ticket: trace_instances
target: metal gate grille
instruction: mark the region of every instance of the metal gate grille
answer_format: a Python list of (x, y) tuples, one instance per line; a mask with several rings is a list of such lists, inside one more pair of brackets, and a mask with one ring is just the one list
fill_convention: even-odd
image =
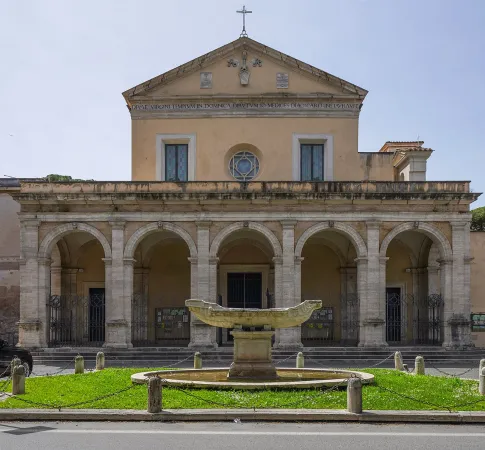
[(187, 346), (190, 341), (190, 317), (188, 308), (177, 306), (166, 306), (159, 308), (154, 308), (150, 311), (148, 307), (148, 296), (141, 294), (135, 294), (132, 299), (132, 342), (134, 346)]
[(104, 289), (93, 290), (88, 297), (73, 295), (54, 295), (49, 297), (47, 304), (48, 326), (48, 345), (51, 347), (71, 346), (76, 347), (99, 347), (103, 345), (105, 340), (105, 300)]
[[(309, 320), (303, 323), (301, 327), (302, 339), (303, 344), (309, 346), (338, 345), (349, 346), (353, 346), (357, 345), (359, 337), (359, 299), (357, 294), (347, 294), (339, 297), (338, 301), (323, 301), (324, 306), (320, 309), (313, 312)], [(334, 305), (339, 304), (339, 308), (332, 306), (325, 306), (330, 304)]]
[(443, 300), (440, 294), (435, 294), (421, 297), (417, 297), (411, 294), (405, 295), (401, 295), (397, 288), (388, 288), (386, 294), (386, 339), (389, 344), (438, 345), (443, 342)]

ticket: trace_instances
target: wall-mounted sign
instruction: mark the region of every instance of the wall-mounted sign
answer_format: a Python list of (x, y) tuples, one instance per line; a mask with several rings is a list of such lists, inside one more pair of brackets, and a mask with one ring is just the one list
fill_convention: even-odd
[(472, 313), (471, 316), (471, 327), (472, 331), (477, 332), (485, 332), (485, 313)]
[(288, 73), (277, 73), (276, 76), (276, 85), (277, 89), (284, 89), (289, 87), (289, 77)]
[(203, 89), (212, 88), (212, 72), (201, 72), (200, 75), (200, 88)]

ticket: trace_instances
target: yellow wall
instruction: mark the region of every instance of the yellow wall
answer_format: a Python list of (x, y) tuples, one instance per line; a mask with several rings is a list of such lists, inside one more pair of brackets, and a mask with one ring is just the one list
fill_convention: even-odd
[(325, 245), (314, 243), (308, 243), (303, 248), (302, 255), (304, 258), (301, 269), (301, 292), (302, 300), (317, 299), (322, 299), (324, 307), (334, 307), (334, 331), (335, 341), (340, 339), (341, 302), (340, 298), (341, 286), (340, 262), (335, 252)]
[(246, 143), (253, 145), (261, 151), (260, 170), (259, 176), (254, 180), (271, 181), (292, 181), (292, 133), (305, 134), (330, 134), (334, 136), (334, 180), (363, 180), (360, 158), (357, 152), (358, 140), (358, 120), (354, 118), (247, 118), (156, 119), (132, 121), (132, 179), (136, 181), (156, 180), (156, 134), (196, 134), (196, 181), (232, 180), (226, 163), (228, 151), (237, 144)]
[[(474, 258), (471, 265), (471, 309), (472, 313), (485, 313), (485, 238), (485, 232), (471, 232), (470, 237), (471, 257)], [(485, 347), (485, 332), (474, 332), (472, 335), (473, 342), (478, 347)]]
[(79, 250), (78, 267), (83, 269), (83, 272), (79, 272), (77, 275), (77, 289), (78, 295), (87, 295), (88, 293), (85, 289), (85, 283), (103, 283), (105, 280), (105, 265), (102, 259), (105, 257), (102, 246), (97, 241), (94, 245), (90, 242)]

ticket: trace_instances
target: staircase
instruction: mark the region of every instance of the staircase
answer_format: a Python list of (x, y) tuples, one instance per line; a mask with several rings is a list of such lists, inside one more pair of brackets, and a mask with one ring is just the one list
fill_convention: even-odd
[[(424, 357), (427, 366), (450, 367), (478, 367), (480, 359), (485, 358), (485, 349), (455, 350), (447, 350), (437, 347), (390, 347), (386, 349), (373, 349), (350, 347), (304, 347), (305, 367), (344, 367), (364, 368), (374, 366), (385, 368), (393, 367), (394, 363), (392, 355), (395, 351), (401, 351), (404, 360), (410, 367), (414, 367), (414, 358), (419, 355)], [(117, 350), (93, 348), (54, 348), (32, 351), (34, 365), (45, 365), (63, 367), (73, 360), (76, 355), (80, 354), (84, 356), (87, 368), (94, 367), (97, 352), (102, 350), (105, 354), (107, 367), (164, 367), (172, 365), (179, 367), (192, 367), (194, 350), (183, 347), (149, 347), (124, 350)], [(233, 347), (220, 347), (213, 350), (201, 351), (204, 367), (229, 366), (232, 361)], [(295, 363), (296, 351), (273, 350), (273, 360), (281, 367), (294, 367)]]

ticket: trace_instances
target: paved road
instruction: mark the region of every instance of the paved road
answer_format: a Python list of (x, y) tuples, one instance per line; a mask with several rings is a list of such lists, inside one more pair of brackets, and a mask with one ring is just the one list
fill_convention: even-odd
[(267, 450), (324, 449), (341, 450), (364, 449), (407, 450), (411, 449), (444, 450), (454, 450), (458, 448), (470, 450), (484, 448), (485, 430), (484, 426), (405, 425), (327, 424), (190, 423), (70, 423), (27, 423), (0, 423), (0, 450), (24, 448), (34, 448), (40, 450), (56, 450), (113, 448), (117, 450), (134, 449), (157, 449), (184, 450), (188, 449), (207, 450), (219, 449), (232, 450), (245, 450), (257, 448)]

